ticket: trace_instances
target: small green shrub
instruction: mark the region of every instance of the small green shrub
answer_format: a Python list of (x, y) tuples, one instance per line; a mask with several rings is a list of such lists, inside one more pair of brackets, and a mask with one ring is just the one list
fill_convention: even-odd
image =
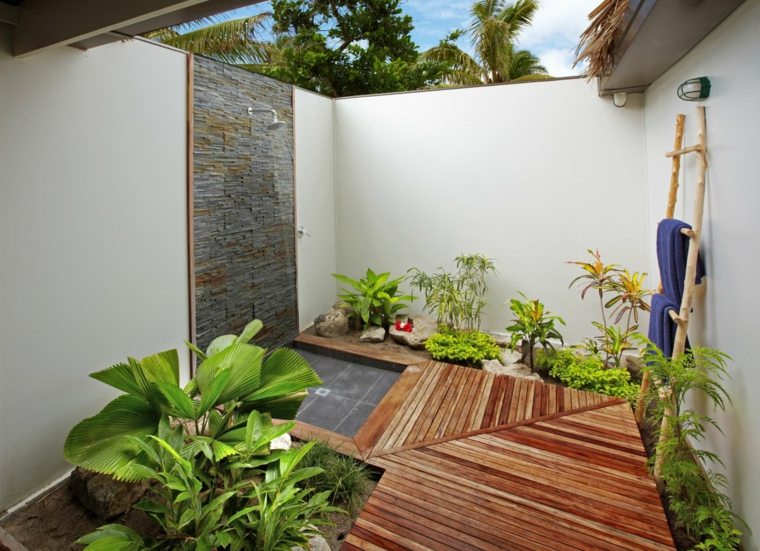
[(314, 441), (313, 446), (305, 456), (301, 463), (302, 468), (317, 467), (323, 472), (303, 481), (304, 486), (313, 489), (319, 493), (328, 492), (328, 499), (331, 504), (341, 506), (353, 514), (358, 510), (369, 487), (371, 472), (367, 467), (348, 456), (341, 454), (322, 441)]
[(463, 364), (477, 368), (482, 360), (499, 358), (500, 350), (493, 338), (486, 334), (479, 331), (456, 331), (443, 327), (441, 332), (435, 334), (426, 341), (425, 347), (435, 360)]
[(551, 376), (574, 389), (583, 390), (626, 399), (632, 402), (638, 397), (639, 387), (630, 381), (630, 374), (626, 369), (612, 368), (606, 368), (602, 360), (597, 356), (578, 357), (573, 352), (566, 350), (560, 350), (549, 354), (539, 352), (539, 363), (547, 367)]
[(439, 267), (435, 273), (429, 274), (413, 267), (409, 271), (412, 277), (410, 285), (424, 293), (426, 304), (424, 309), (437, 316), (438, 323), (446, 323), (452, 328), (472, 330), (479, 329), (486, 302), (487, 284), (485, 279), (487, 275), (496, 272), (493, 261), (484, 255), (478, 253), (469, 255), (461, 254), (455, 258), (457, 273), (451, 273)]
[(406, 276), (390, 279), (390, 271), (378, 274), (368, 268), (365, 275), (359, 281), (341, 274), (332, 274), (337, 281), (353, 287), (354, 291), (343, 289), (342, 293), (338, 295), (344, 303), (352, 308), (354, 317), (358, 318), (364, 326), (373, 325), (387, 328), (395, 315), (408, 306), (403, 301), (415, 300), (412, 295), (400, 295), (398, 287), (405, 280)]
[(565, 321), (561, 317), (551, 314), (538, 299), (528, 299), (523, 293), (519, 293), (524, 300), (514, 299), (509, 300), (510, 309), (514, 315), (513, 322), (506, 330), (511, 333), (510, 347), (513, 351), (519, 342), (522, 346), (523, 353), (527, 355), (530, 368), (534, 369), (533, 351), (536, 344), (540, 344), (546, 353), (547, 348), (555, 349), (550, 339), (555, 339), (564, 344), (563, 337), (555, 326), (555, 322), (565, 326)]

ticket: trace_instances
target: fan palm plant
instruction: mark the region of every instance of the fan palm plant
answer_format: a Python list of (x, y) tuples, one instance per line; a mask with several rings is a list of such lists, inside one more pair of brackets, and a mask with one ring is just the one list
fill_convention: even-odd
[(173, 47), (198, 54), (231, 64), (260, 64), (267, 63), (269, 59), (268, 43), (258, 39), (257, 35), (265, 26), (272, 14), (267, 12), (247, 17), (227, 20), (216, 17), (202, 19), (147, 33), (143, 36)]
[(215, 452), (237, 446), (245, 436), (245, 424), (251, 411), (255, 410), (282, 419), (293, 419), (310, 387), (320, 385), (321, 381), (306, 361), (296, 351), (280, 348), (267, 355), (265, 349), (248, 343), (264, 325), (258, 320), (253, 320), (239, 336), (227, 335), (216, 338), (205, 353), (188, 343), (189, 347), (201, 361), (196, 374), (183, 389), (179, 385), (179, 356), (176, 350), (159, 353), (139, 360), (130, 357), (126, 362), (92, 374), (93, 378), (125, 392), (107, 405), (98, 414), (81, 422), (70, 431), (64, 446), (64, 455), (69, 462), (93, 471), (112, 475), (118, 479), (132, 481), (140, 478), (139, 469), (145, 455), (133, 437), (144, 440), (159, 433), (159, 426), (183, 426), (190, 432), (204, 437), (204, 442)]
[(423, 58), (432, 61), (447, 62), (450, 68), (444, 77), (448, 83), (465, 85), (487, 83), (500, 83), (533, 78), (548, 78), (546, 68), (541, 65), (537, 57), (527, 50), (517, 50), (514, 44), (519, 33), (530, 24), (538, 8), (538, 0), (518, 0), (512, 4), (508, 4), (503, 0), (479, 0), (472, 5), (471, 12), (472, 18), (468, 31), (475, 54), (474, 58), (459, 48), (454, 42), (464, 34), (460, 29), (451, 33), (438, 45), (422, 53)]

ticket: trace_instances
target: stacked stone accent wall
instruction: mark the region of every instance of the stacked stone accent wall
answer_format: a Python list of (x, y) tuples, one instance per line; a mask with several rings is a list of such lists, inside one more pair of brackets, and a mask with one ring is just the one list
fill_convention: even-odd
[[(292, 86), (212, 60), (196, 57), (194, 67), (194, 218), (197, 342), (204, 349), (216, 335), (240, 332), (250, 319), (257, 318), (264, 322), (264, 329), (255, 340), (262, 346), (271, 347), (290, 341), (298, 332), (296, 282)], [(286, 127), (277, 131), (267, 131), (272, 115), (265, 113), (247, 115), (248, 106), (275, 109)]]

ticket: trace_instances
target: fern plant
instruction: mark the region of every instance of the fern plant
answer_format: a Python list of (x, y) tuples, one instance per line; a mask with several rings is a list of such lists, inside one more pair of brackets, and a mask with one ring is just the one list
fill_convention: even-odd
[(665, 488), (670, 508), (678, 525), (696, 541), (694, 549), (713, 550), (727, 550), (738, 549), (742, 533), (736, 525), (745, 523), (731, 512), (731, 503), (725, 491), (728, 485), (725, 477), (710, 470), (706, 465), (723, 462), (714, 452), (691, 446), (704, 440), (706, 427), (711, 425), (720, 430), (714, 419), (685, 406), (686, 396), (693, 393), (702, 394), (715, 409), (724, 410), (730, 399), (721, 381), (727, 376), (726, 362), (731, 358), (721, 351), (707, 348), (696, 348), (676, 358), (668, 358), (650, 341), (642, 339), (646, 347), (647, 369), (653, 379), (661, 381), (665, 387), (660, 389), (650, 388), (650, 401), (656, 405), (647, 411), (647, 421), (664, 432), (656, 447), (655, 465), (660, 465), (660, 476)]

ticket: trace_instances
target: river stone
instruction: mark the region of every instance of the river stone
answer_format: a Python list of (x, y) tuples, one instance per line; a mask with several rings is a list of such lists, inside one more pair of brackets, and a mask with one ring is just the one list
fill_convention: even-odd
[(276, 438), (270, 442), (270, 450), (287, 450), (291, 448), (292, 442), (291, 436), (287, 433)]
[(111, 476), (93, 472), (77, 467), (72, 473), (69, 480), (69, 487), (73, 495), (77, 497), (84, 507), (103, 520), (107, 520), (125, 512), (142, 497), (148, 487), (148, 482), (128, 483), (114, 480)]
[(621, 359), (621, 368), (626, 369), (633, 374), (637, 374), (640, 373), (644, 366), (644, 363), (641, 357), (637, 355), (624, 354)]
[(331, 338), (341, 336), (347, 334), (349, 330), (349, 318), (344, 309), (331, 308), (324, 314), (319, 315), (314, 322), (316, 333), (321, 336)]
[(393, 323), (389, 329), (389, 334), (394, 341), (404, 344), (415, 349), (420, 349), (424, 348), (424, 343), (434, 334), (438, 331), (438, 322), (433, 318), (428, 316), (418, 315), (413, 318), (414, 327), (412, 332), (408, 332), (396, 330)]
[[(331, 551), (331, 549), (324, 537), (318, 535), (310, 538), (307, 546), (309, 551)], [(291, 551), (306, 551), (303, 547), (297, 546), (291, 547)]]
[(501, 361), (506, 367), (513, 364), (520, 363), (523, 355), (521, 350), (513, 350), (506, 348), (501, 354)]
[(375, 343), (379, 343), (385, 341), (386, 332), (385, 328), (381, 327), (373, 326), (368, 326), (360, 336), (360, 342)]
[(515, 377), (529, 378), (532, 374), (530, 368), (526, 365), (519, 363), (515, 363), (508, 366), (503, 365), (497, 360), (483, 360), (482, 365), (484, 371), (491, 372), (500, 375), (505, 375)]

